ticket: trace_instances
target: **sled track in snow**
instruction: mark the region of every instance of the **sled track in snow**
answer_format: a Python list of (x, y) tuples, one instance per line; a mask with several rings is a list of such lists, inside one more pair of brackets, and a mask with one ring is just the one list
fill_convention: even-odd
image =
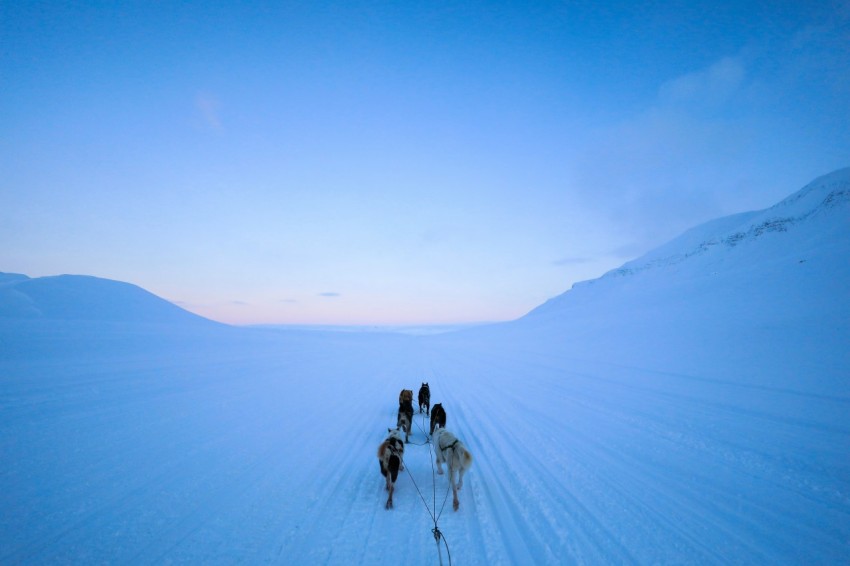
[[(697, 376), (504, 348), (484, 352), (405, 340), (367, 340), (355, 337), (331, 345), (305, 337), (297, 349), (210, 353), (211, 357), (157, 358), (142, 366), (109, 360), (51, 367), (5, 364), (0, 431), (8, 464), (1, 472), (6, 518), (2, 523), (2, 562), (281, 564), (379, 564), (438, 565), (433, 513), (448, 544), (453, 565), (648, 563), (842, 563), (850, 553), (850, 500), (847, 496), (846, 455), (850, 450), (845, 398), (799, 393), (789, 388), (741, 387), (727, 374)], [(451, 508), (448, 476), (434, 474), (433, 453), (425, 443), (429, 420), (418, 412), (390, 511), (376, 457), (377, 447), (396, 422), (398, 390), (417, 389), (422, 380), (430, 383), (433, 403), (444, 404), (448, 428), (466, 444), (475, 459), (459, 493), (460, 511)]]

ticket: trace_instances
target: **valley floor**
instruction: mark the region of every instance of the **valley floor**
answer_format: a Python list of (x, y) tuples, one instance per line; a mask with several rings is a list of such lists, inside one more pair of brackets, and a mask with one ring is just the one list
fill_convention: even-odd
[[(0, 562), (7, 564), (69, 563), (440, 564), (431, 515), (436, 512), (453, 564), (834, 564), (850, 562), (850, 399), (782, 386), (746, 385), (725, 370), (695, 374), (664, 367), (518, 347), (482, 350), (416, 336), (323, 336), (307, 335), (213, 348), (169, 348), (125, 354), (4, 359), (0, 364), (0, 442), (3, 465), (0, 475)], [(476, 458), (460, 495), (460, 511), (452, 511), (447, 476), (433, 475), (425, 418), (418, 415), (391, 511), (383, 509), (386, 497), (375, 450), (395, 421), (399, 389), (417, 389), (422, 381), (430, 382), (433, 403), (441, 402), (448, 412), (448, 428), (462, 438)], [(441, 547), (443, 564), (449, 564), (446, 546)]]

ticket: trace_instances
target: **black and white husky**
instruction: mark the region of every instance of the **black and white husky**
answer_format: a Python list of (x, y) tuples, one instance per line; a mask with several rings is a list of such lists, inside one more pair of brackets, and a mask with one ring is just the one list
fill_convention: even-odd
[[(434, 430), (432, 438), (436, 453), (436, 462), (438, 474), (443, 474), (442, 463), (447, 463), (448, 470), (453, 493), (453, 507), (456, 512), (460, 506), (457, 493), (462, 487), (464, 474), (471, 467), (473, 459), (472, 455), (461, 441), (452, 433), (439, 427)], [(455, 471), (458, 475), (458, 481), (455, 483)]]
[(393, 509), (393, 500), (394, 484), (400, 471), (404, 469), (403, 465), (404, 445), (400, 431), (397, 427), (396, 429), (388, 429), (388, 436), (379, 447), (377, 455), (380, 466), (380, 470), (386, 481), (386, 489), (388, 492), (388, 498), (386, 504), (387, 509)]

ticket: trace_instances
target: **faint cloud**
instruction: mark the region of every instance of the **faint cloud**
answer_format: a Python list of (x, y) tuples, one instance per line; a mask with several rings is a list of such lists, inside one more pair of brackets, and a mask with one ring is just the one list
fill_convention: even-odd
[(744, 64), (740, 57), (725, 57), (707, 68), (678, 77), (662, 85), (660, 89), (659, 99), (664, 104), (720, 104), (726, 101), (738, 91), (744, 82), (746, 74)]
[(581, 266), (598, 262), (600, 257), (606, 257), (615, 258), (620, 260), (627, 259), (632, 259), (646, 252), (647, 248), (645, 244), (633, 243), (622, 245), (593, 257), (566, 257), (552, 262), (553, 266), (564, 267)]
[(844, 3), (821, 22), (807, 26), (799, 31), (793, 38), (782, 55), (788, 61), (787, 68), (788, 82), (804, 80), (810, 87), (817, 85), (817, 91), (831, 91), (845, 98), (850, 89), (850, 75), (847, 71), (850, 63), (850, 1)]
[(553, 261), (552, 264), (556, 266), (565, 266), (585, 264), (594, 261), (594, 258), (586, 257), (568, 257)]
[(318, 296), (331, 298), (340, 296), (340, 293), (334, 292), (323, 292), (318, 294)]
[(850, 106), (846, 103), (850, 88), (850, 2), (843, 1), (838, 9), (823, 9), (809, 23), (792, 32), (755, 38), (735, 55), (718, 58), (710, 64), (660, 83), (655, 98), (641, 111), (624, 120), (599, 129), (589, 135), (573, 169), (572, 185), (582, 204), (600, 213), (631, 248), (615, 255), (630, 256), (636, 250), (645, 251), (702, 222), (722, 215), (772, 204), (782, 182), (811, 170), (811, 175), (822, 173), (815, 165), (846, 162), (846, 124), (850, 119)]
[(278, 303), (293, 304), (298, 303), (298, 300), (294, 299), (281, 299)]
[[(629, 241), (632, 250), (643, 249), (659, 244), (698, 223), (720, 215), (724, 212), (719, 196), (734, 189), (745, 171), (739, 162), (752, 142), (754, 125), (739, 118), (738, 113), (747, 90), (746, 66), (742, 57), (725, 57), (708, 66), (672, 79), (661, 85), (656, 98), (644, 111), (627, 120), (598, 131), (588, 143), (575, 170), (575, 179), (578, 193), (587, 204), (601, 211), (621, 232), (620, 236)], [(613, 255), (631, 257), (632, 253), (619, 252)]]
[(645, 254), (648, 250), (646, 245), (635, 243), (630, 243), (618, 247), (610, 251), (608, 255), (615, 258), (622, 259), (633, 259)]
[(238, 300), (233, 300), (228, 303), (229, 304), (235, 306), (249, 306), (250, 303), (244, 301)]
[(196, 96), (195, 105), (205, 127), (210, 130), (220, 132), (223, 128), (221, 118), (221, 105), (217, 97), (209, 93), (200, 93)]
[(735, 153), (746, 137), (745, 128), (701, 118), (664, 108), (654, 108), (641, 115), (599, 133), (594, 141), (588, 145), (576, 170), (577, 192), (588, 205), (601, 211), (621, 232), (623, 237), (643, 243), (658, 243), (697, 223), (722, 213), (717, 197), (717, 191), (728, 190), (723, 178), (733, 167)]

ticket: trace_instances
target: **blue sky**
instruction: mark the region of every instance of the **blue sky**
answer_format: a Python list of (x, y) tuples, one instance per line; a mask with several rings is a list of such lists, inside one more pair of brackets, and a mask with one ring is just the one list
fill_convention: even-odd
[(850, 164), (850, 2), (593, 2), (390, 2), (130, 3), (3, 2), (0, 11), (0, 270), (38, 276), (75, 272), (132, 282), (204, 316), (232, 323), (415, 324), (514, 319), (578, 281), (596, 277), (700, 222), (722, 215), (770, 206), (815, 177)]

